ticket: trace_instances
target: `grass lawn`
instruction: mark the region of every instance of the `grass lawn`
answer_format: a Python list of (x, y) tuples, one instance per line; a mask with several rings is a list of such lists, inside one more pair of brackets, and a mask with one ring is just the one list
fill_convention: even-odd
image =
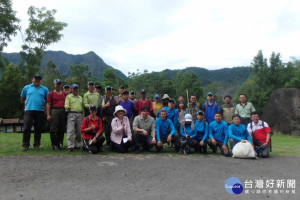
[[(66, 150), (58, 151), (53, 151), (51, 145), (49, 133), (42, 134), (41, 143), (41, 149), (37, 151), (33, 149), (33, 133), (31, 139), (31, 145), (29, 150), (25, 152), (21, 152), (22, 137), (22, 133), (0, 133), (0, 155), (41, 155), (64, 154), (68, 154)], [(300, 156), (300, 137), (297, 137), (279, 134), (280, 133), (275, 133), (272, 137), (272, 150), (271, 155), (277, 155), (284, 156), (295, 155)], [(167, 154), (178, 155), (173, 148), (169, 148), (165, 144), (163, 154)], [(111, 152), (105, 147), (104, 150), (101, 154), (110, 155), (116, 154), (118, 153)], [(70, 154), (79, 155), (84, 155), (89, 153), (79, 151), (75, 151)], [(66, 139), (66, 133), (65, 135), (64, 147), (66, 147), (67, 142)], [(153, 148), (151, 153), (156, 153), (155, 147)], [(197, 154), (190, 154), (196, 156), (201, 155)], [(211, 152), (210, 148), (207, 152)], [(142, 154), (150, 154), (146, 152)]]

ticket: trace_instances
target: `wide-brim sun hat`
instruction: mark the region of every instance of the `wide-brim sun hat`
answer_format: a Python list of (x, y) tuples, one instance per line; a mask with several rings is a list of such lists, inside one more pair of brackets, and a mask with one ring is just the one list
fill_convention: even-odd
[(119, 111), (123, 111), (126, 115), (127, 111), (120, 105), (119, 105), (115, 107), (115, 110), (114, 115)]

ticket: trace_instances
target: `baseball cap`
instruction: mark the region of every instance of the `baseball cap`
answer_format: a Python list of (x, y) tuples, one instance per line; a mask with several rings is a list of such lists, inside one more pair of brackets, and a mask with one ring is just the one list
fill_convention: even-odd
[(174, 102), (172, 103), (176, 104), (176, 101), (174, 99), (170, 99), (169, 102)]
[(90, 81), (86, 84), (89, 85), (94, 85), (96, 84), (92, 81)]
[(70, 86), (69, 85), (65, 85), (64, 84), (63, 89), (70, 88)]
[(93, 109), (93, 108), (97, 109), (97, 106), (95, 105), (91, 105), (90, 104), (89, 109)]
[(191, 114), (187, 114), (184, 116), (184, 120), (187, 122), (192, 122), (193, 121), (192, 116)]
[(141, 89), (140, 93), (145, 93), (147, 92), (143, 89)]
[(42, 79), (42, 75), (38, 74), (36, 74), (32, 77)]
[(122, 94), (129, 94), (129, 92), (125, 90), (125, 91), (122, 92)]
[(125, 86), (121, 86), (118, 88), (122, 89), (125, 89)]
[(106, 85), (105, 90), (110, 90), (108, 89), (112, 90), (112, 87), (111, 86), (107, 86)]
[(208, 96), (213, 96), (213, 93), (212, 92), (208, 92), (207, 95)]
[(63, 82), (59, 79), (55, 79), (54, 82), (54, 84), (61, 83)]
[(129, 94), (134, 95), (136, 93), (134, 91), (130, 91)]
[(205, 115), (203, 111), (200, 110), (195, 113), (198, 115), (200, 115), (204, 116)]
[(79, 88), (79, 85), (77, 84), (74, 84), (70, 87), (72, 88), (70, 89)]
[(159, 94), (155, 94), (154, 97), (155, 98), (160, 98), (160, 95)]

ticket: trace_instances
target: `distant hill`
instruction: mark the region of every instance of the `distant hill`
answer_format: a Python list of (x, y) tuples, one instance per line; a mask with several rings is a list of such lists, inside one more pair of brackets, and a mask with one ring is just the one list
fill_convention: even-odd
[[(179, 70), (170, 70), (168, 69), (161, 71), (164, 72), (168, 79), (171, 79), (177, 72), (182, 71), (190, 71), (195, 73), (199, 78), (201, 82), (202, 86), (206, 86), (212, 83), (217, 83), (219, 86), (219, 95), (231, 94), (233, 95), (237, 90), (241, 84), (247, 80), (251, 73), (250, 67), (240, 67), (226, 68), (215, 70), (208, 70), (204, 68), (198, 67), (189, 67)], [(72, 65), (81, 64), (85, 64), (89, 66), (89, 70), (92, 71), (94, 76), (100, 80), (102, 80), (103, 76), (103, 71), (111, 66), (107, 65), (98, 55), (91, 51), (85, 54), (77, 55), (68, 54), (63, 51), (45, 51), (43, 59), (41, 68), (44, 69), (47, 62), (51, 59), (56, 65), (61, 73), (68, 75), (68, 67), (71, 63)], [(21, 59), (19, 53), (3, 53), (2, 55), (6, 57), (11, 62), (15, 64), (19, 63)], [(128, 77), (118, 70), (114, 69), (117, 76), (127, 81)], [(160, 71), (155, 73), (161, 73)]]
[(220, 96), (224, 96), (228, 94), (233, 96), (243, 83), (247, 80), (251, 73), (250, 67), (246, 67), (244, 66), (242, 67), (225, 68), (221, 69), (213, 70), (208, 70), (204, 68), (196, 67), (188, 67), (184, 69), (180, 70), (171, 70), (167, 69), (162, 71), (166, 74), (167, 78), (170, 79), (179, 71), (185, 72), (186, 71), (190, 71), (195, 73), (199, 78), (203, 87), (213, 83), (217, 83), (218, 85), (218, 93)]
[[(93, 72), (93, 76), (94, 76), (100, 80), (102, 80), (103, 76), (103, 71), (106, 69), (112, 67), (108, 65), (98, 56), (98, 55), (93, 52), (92, 51), (85, 54), (81, 54), (77, 55), (67, 54), (66, 52), (62, 51), (45, 51), (41, 67), (43, 69), (45, 69), (46, 63), (51, 60), (57, 67), (61, 73), (68, 75), (69, 71), (68, 70), (68, 66), (71, 65), (84, 64), (89, 66), (89, 71)], [(15, 64), (18, 64), (21, 60), (20, 54), (18, 53), (3, 53), (2, 55), (6, 57), (9, 61)], [(123, 79), (127, 80), (129, 78), (125, 75), (120, 71), (116, 69), (114, 69), (117, 76), (118, 76)]]

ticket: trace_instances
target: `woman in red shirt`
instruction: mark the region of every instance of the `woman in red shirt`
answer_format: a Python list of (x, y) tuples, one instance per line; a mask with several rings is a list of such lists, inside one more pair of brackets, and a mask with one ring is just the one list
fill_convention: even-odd
[(104, 143), (105, 139), (102, 135), (102, 122), (101, 118), (96, 115), (97, 113), (97, 106), (92, 104), (89, 108), (90, 115), (84, 118), (81, 125), (81, 131), (83, 140), (83, 144), (86, 149), (91, 153), (95, 154), (101, 152), (103, 143)]

